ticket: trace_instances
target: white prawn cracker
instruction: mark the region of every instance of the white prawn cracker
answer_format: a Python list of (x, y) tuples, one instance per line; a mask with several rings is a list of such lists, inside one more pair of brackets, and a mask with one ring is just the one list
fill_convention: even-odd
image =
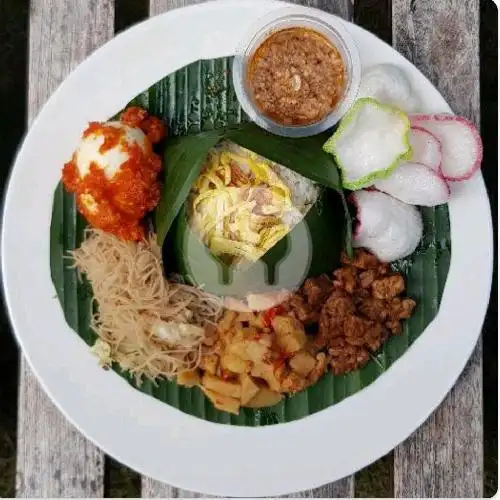
[(353, 246), (367, 248), (380, 260), (384, 262), (392, 262), (411, 255), (416, 249), (421, 240), (423, 233), (423, 223), (421, 215), (416, 207), (404, 203), (382, 192), (362, 190), (352, 194), (351, 199), (357, 209), (357, 216), (358, 226), (356, 230)]
[(343, 186), (348, 189), (355, 190), (372, 185), (376, 180), (388, 177), (391, 173), (401, 162), (409, 159), (413, 155), (409, 140), (410, 122), (405, 113), (394, 107), (384, 105), (371, 98), (363, 98), (356, 101), (351, 109), (342, 120), (336, 132), (323, 146), (326, 152), (334, 155), (341, 173)]
[(409, 137), (413, 153), (411, 161), (414, 163), (420, 163), (425, 165), (440, 175), (441, 175), (442, 149), (441, 143), (438, 138), (422, 127), (412, 126)]
[(412, 205), (426, 206), (430, 207), (442, 204), (447, 203), (450, 197), (450, 190), (448, 185), (442, 177), (426, 165), (415, 163), (405, 163), (396, 169), (388, 179), (379, 180), (373, 186), (380, 191), (384, 192), (405, 203)]
[(461, 181), (470, 179), (481, 166), (483, 155), (483, 144), (476, 126), (470, 121), (464, 118), (447, 114), (437, 114), (433, 115), (414, 115), (410, 117), (412, 125), (422, 127), (437, 138), (441, 142), (442, 152), (441, 172), (445, 179), (452, 181)]
[(419, 102), (412, 89), (410, 82), (405, 73), (400, 67), (392, 64), (378, 64), (367, 69), (364, 73), (361, 80), (358, 97), (371, 97), (376, 99), (381, 103), (395, 106), (407, 112), (415, 112), (419, 107)]

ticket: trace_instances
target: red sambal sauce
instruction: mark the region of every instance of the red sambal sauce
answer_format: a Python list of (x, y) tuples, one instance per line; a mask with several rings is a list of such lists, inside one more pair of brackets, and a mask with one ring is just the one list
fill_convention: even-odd
[(100, 153), (103, 154), (110, 150), (119, 145), (120, 142), (124, 135), (123, 130), (119, 128), (97, 122), (91, 122), (83, 134), (83, 138), (86, 138), (94, 134), (98, 133), (104, 137), (104, 141), (99, 150)]
[(126, 109), (122, 114), (120, 118), (121, 123), (134, 127), (140, 128), (154, 145), (159, 142), (166, 136), (166, 126), (160, 119), (148, 115), (147, 111), (139, 107), (134, 106)]
[(129, 144), (122, 140), (124, 133), (123, 129), (95, 122), (91, 123), (83, 135), (84, 138), (97, 133), (104, 136), (104, 142), (100, 148), (101, 155), (119, 144), (122, 152), (128, 153), (128, 158), (110, 180), (106, 176), (104, 170), (94, 163), (90, 165), (89, 172), (82, 178), (76, 164), (76, 155), (64, 166), (62, 178), (64, 185), (68, 191), (75, 193), (79, 210), (91, 226), (113, 234), (122, 239), (138, 241), (144, 238), (145, 233), (142, 221), (145, 215), (156, 207), (160, 198), (160, 186), (158, 180), (158, 175), (162, 167), (161, 158), (152, 151), (152, 144), (159, 142), (165, 137), (166, 128), (159, 119), (149, 116), (143, 108), (133, 107), (127, 109), (120, 118), (121, 123), (133, 127), (140, 127), (149, 139), (144, 150), (137, 144)]
[(277, 31), (264, 40), (250, 59), (247, 74), (248, 82), (255, 104), (262, 114), (280, 124), (288, 126), (304, 126), (319, 122), (332, 112), (344, 94), (346, 76), (345, 65), (341, 55), (337, 48), (321, 33), (306, 27), (293, 27)]

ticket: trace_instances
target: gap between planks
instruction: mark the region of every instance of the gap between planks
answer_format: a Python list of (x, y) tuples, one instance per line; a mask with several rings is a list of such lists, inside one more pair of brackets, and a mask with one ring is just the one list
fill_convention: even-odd
[[(483, 413), (481, 340), (457, 383), (437, 410), (420, 429), (394, 451), (394, 485), (396, 497), (449, 497), (462, 498), (483, 496)], [(479, 0), (392, 0), (393, 30), (393, 46), (416, 65), (436, 86), (457, 114), (465, 116), (479, 124), (480, 101), (479, 90), (480, 67), (479, 52)]]
[[(18, 434), (16, 492), (16, 497), (102, 497), (104, 493), (103, 481), (104, 471), (104, 460), (102, 452), (82, 436), (55, 407), (44, 392), (25, 361), (22, 357), (21, 362), (18, 410)], [(29, 52), (29, 86), (28, 111), (30, 123), (50, 95), (66, 76), (94, 50), (111, 38), (114, 32), (114, 0), (75, 0), (64, 2), (60, 0), (32, 0), (30, 8)]]

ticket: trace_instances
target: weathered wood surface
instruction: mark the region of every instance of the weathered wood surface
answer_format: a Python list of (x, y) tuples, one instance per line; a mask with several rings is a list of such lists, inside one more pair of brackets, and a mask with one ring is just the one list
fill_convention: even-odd
[(294, 3), (300, 5), (317, 8), (325, 11), (339, 16), (345, 19), (352, 20), (353, 16), (353, 8), (354, 0), (285, 0), (290, 3)]
[[(50, 401), (39, 385), (24, 359), (22, 359), (19, 397), (16, 496), (21, 497), (103, 497), (104, 459), (102, 453), (82, 436), (59, 412)], [(32, 0), (30, 12), (29, 67), (29, 120), (32, 121), (43, 104), (58, 85), (71, 70), (97, 47), (113, 36), (114, 0), (74, 0), (70, 1), (52, 0)]]
[(196, 4), (202, 3), (207, 0), (150, 0), (150, 15), (151, 17), (174, 9), (188, 6)]
[[(459, 381), (441, 406), (413, 436), (395, 450), (394, 461), (394, 485), (396, 497), (483, 497), (482, 363), (480, 342)], [(394, 46), (416, 65), (435, 84), (457, 114), (464, 115), (479, 124), (480, 97), (479, 92), (479, 0), (392, 0)]]

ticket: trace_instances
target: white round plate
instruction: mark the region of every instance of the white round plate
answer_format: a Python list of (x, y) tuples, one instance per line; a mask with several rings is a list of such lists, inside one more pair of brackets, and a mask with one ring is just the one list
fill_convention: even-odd
[[(76, 69), (49, 100), (32, 127), (16, 160), (5, 201), (2, 240), (2, 267), (7, 304), (17, 338), (28, 361), (47, 393), (72, 423), (103, 450), (139, 472), (177, 487), (222, 496), (275, 496), (322, 485), (355, 472), (391, 450), (413, 432), (441, 402), (462, 371), (478, 339), (490, 293), (492, 270), (492, 232), (489, 204), (481, 175), (454, 187), (450, 207), (452, 239), (451, 265), (439, 314), (408, 352), (373, 384), (337, 405), (295, 422), (258, 428), (233, 427), (206, 422), (185, 414), (130, 387), (119, 375), (101, 370), (85, 344), (66, 324), (49, 275), (49, 232), (53, 193), (64, 163), (70, 157), (88, 120), (106, 120), (137, 94), (162, 77), (198, 59), (233, 55), (242, 35), (258, 18), (283, 5), (267, 0), (224, 0), (181, 9), (153, 18), (114, 38)], [(428, 112), (450, 111), (448, 105), (428, 80), (404, 58), (373, 35), (352, 24), (345, 25), (359, 45), (362, 66), (386, 62), (400, 64), (410, 76)], [(326, 20), (340, 22), (326, 13), (315, 12)]]

